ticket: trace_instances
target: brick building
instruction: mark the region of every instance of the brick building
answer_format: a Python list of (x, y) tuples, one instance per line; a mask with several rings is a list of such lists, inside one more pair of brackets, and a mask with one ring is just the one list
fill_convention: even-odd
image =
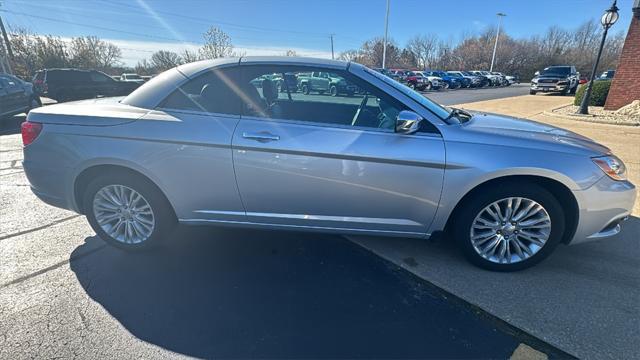
[(606, 102), (605, 109), (610, 110), (616, 110), (630, 103), (634, 100), (640, 99), (640, 0), (635, 0), (633, 7), (633, 15), (616, 71)]

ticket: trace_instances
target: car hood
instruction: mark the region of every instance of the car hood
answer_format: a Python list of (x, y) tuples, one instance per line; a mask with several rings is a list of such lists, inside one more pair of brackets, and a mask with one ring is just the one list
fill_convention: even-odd
[(586, 153), (590, 156), (594, 156), (606, 154), (610, 152), (608, 148), (596, 142), (591, 139), (568, 130), (530, 120), (523, 119), (495, 114), (485, 113), (474, 113), (472, 119), (462, 126), (468, 131), (486, 135), (491, 135), (496, 141), (508, 146), (527, 146), (537, 148), (555, 148), (555, 150), (569, 152), (582, 152)]

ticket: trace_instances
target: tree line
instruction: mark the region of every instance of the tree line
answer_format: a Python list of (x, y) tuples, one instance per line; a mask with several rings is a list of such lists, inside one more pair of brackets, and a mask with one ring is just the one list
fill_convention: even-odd
[[(66, 39), (52, 35), (37, 35), (23, 28), (11, 28), (9, 36), (14, 55), (12, 66), (15, 74), (29, 80), (38, 69), (67, 67), (100, 70), (112, 75), (133, 71), (141, 75), (152, 75), (181, 64), (206, 59), (245, 55), (235, 50), (229, 35), (217, 27), (211, 27), (203, 35), (203, 45), (195, 50), (185, 50), (180, 53), (164, 50), (155, 51), (149, 58), (141, 60), (133, 67), (125, 67), (122, 62), (122, 49), (93, 35)], [(582, 74), (589, 75), (602, 33), (602, 27), (593, 19), (571, 30), (551, 26), (543, 35), (533, 35), (527, 38), (516, 39), (501, 30), (494, 66), (494, 70), (528, 79), (538, 70), (550, 65), (568, 64), (575, 65)], [(489, 70), (496, 33), (496, 28), (489, 27), (477, 34), (466, 34), (460, 42), (442, 39), (436, 34), (419, 34), (410, 39), (403, 47), (392, 39), (387, 42), (386, 67), (391, 68), (456, 70)], [(382, 67), (383, 38), (377, 37), (366, 41), (357, 49), (348, 50), (339, 54), (339, 59), (357, 62), (372, 67)], [(601, 61), (601, 69), (615, 69), (624, 41), (623, 31), (608, 37)], [(295, 51), (289, 50), (281, 55), (296, 56)]]
[[(530, 79), (535, 72), (551, 65), (575, 65), (580, 73), (589, 76), (602, 34), (602, 27), (595, 20), (589, 20), (571, 31), (556, 26), (550, 27), (543, 35), (533, 35), (527, 38), (515, 39), (503, 31), (500, 33), (494, 66), (494, 70), (513, 75), (517, 75), (524, 79)], [(463, 36), (463, 40), (455, 44), (450, 40), (443, 40), (436, 34), (419, 34), (410, 39), (404, 47), (399, 46), (396, 41), (391, 40), (387, 42), (386, 68), (457, 70), (489, 70), (496, 36), (496, 28), (488, 27), (478, 34)], [(358, 62), (371, 67), (381, 67), (383, 54), (383, 38), (374, 38), (364, 42), (359, 49), (347, 50), (339, 55), (339, 59)], [(615, 69), (624, 41), (624, 31), (608, 37), (601, 59), (600, 69)]]

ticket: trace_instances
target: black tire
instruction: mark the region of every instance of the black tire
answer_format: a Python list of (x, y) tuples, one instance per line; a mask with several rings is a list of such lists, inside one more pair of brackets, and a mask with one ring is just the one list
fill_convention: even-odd
[[(133, 174), (121, 173), (113, 173), (97, 177), (88, 184), (83, 197), (83, 209), (89, 223), (98, 236), (110, 245), (128, 251), (141, 251), (156, 248), (164, 243), (177, 223), (176, 217), (170, 204), (164, 195), (155, 185), (145, 178)], [(147, 202), (153, 211), (155, 223), (153, 230), (147, 239), (137, 244), (125, 243), (115, 239), (105, 232), (99, 224), (94, 213), (93, 206), (94, 197), (98, 191), (108, 185), (122, 185), (132, 189), (139, 193)]]
[(334, 97), (336, 97), (338, 95), (338, 91), (336, 86), (334, 85), (335, 86), (331, 86), (330, 91), (330, 95)]
[(537, 92), (533, 90), (530, 90), (529, 93), (531, 95), (536, 95)]
[(309, 95), (310, 91), (309, 86), (307, 84), (303, 84), (305, 85), (302, 85), (302, 89), (301, 89), (303, 94), (308, 95)]
[(430, 81), (427, 81), (426, 85), (425, 86), (425, 90), (432, 90), (433, 86)]
[[(552, 253), (555, 248), (560, 242), (563, 236), (565, 228), (565, 216), (559, 201), (546, 189), (534, 183), (524, 182), (517, 183), (504, 183), (477, 193), (467, 200), (457, 212), (453, 222), (452, 234), (467, 259), (476, 266), (493, 271), (502, 271), (506, 272), (523, 270), (536, 264), (543, 260)], [(549, 237), (543, 247), (526, 259), (513, 263), (496, 263), (483, 258), (475, 249), (471, 241), (470, 234), (472, 224), (477, 215), (486, 207), (494, 202), (509, 197), (521, 197), (535, 201), (545, 209), (551, 220), (551, 229)]]

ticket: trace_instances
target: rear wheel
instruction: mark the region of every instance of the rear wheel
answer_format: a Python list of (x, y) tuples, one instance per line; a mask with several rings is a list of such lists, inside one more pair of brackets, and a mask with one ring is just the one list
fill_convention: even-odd
[(425, 90), (430, 90), (432, 89), (432, 85), (431, 82), (427, 81), (429, 82), (426, 83)]
[(529, 93), (531, 95), (536, 95), (537, 92), (533, 90), (530, 90)]
[(338, 91), (336, 86), (331, 86), (330, 91), (330, 95), (334, 97), (338, 95)]
[(156, 186), (149, 181), (141, 177), (117, 173), (99, 177), (90, 182), (85, 192), (83, 202), (83, 208), (89, 222), (95, 232), (109, 244), (122, 249), (135, 251), (153, 248), (161, 244), (168, 236), (175, 225), (176, 220), (170, 205), (164, 196)]
[(561, 206), (554, 196), (545, 189), (533, 183), (522, 184), (508, 183), (477, 194), (465, 203), (458, 214), (453, 229), (454, 236), (468, 260), (479, 267), (495, 271), (517, 271), (533, 266), (548, 256), (560, 242), (565, 229), (565, 218)]
[(302, 86), (302, 90), (301, 88), (303, 94), (308, 95), (310, 92), (309, 86), (305, 84), (305, 85)]

